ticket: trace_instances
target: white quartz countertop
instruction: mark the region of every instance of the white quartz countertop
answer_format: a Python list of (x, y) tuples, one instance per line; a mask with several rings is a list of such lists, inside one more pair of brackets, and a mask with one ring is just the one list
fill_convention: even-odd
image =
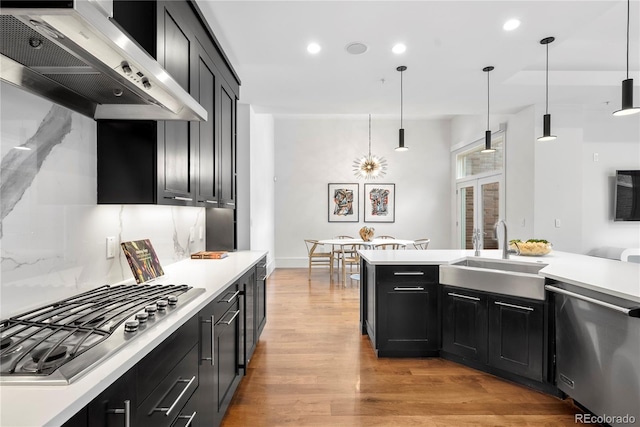
[(245, 273), (265, 255), (265, 251), (242, 251), (230, 253), (228, 257), (220, 260), (184, 260), (165, 267), (165, 275), (153, 282), (163, 284), (183, 284), (206, 289), (205, 293), (182, 305), (165, 317), (162, 322), (132, 340), (129, 344), (74, 383), (63, 386), (34, 386), (0, 385), (0, 426), (12, 427), (27, 426), (59, 426), (90, 402), (119, 377), (125, 373), (159, 344)]
[[(518, 256), (510, 255), (509, 262), (546, 264), (544, 268), (540, 270), (539, 274), (545, 277), (640, 303), (640, 264), (557, 251), (553, 251), (549, 254), (541, 257)], [(467, 258), (475, 258), (497, 260), (501, 259), (502, 251), (498, 250), (482, 250), (479, 257), (474, 257), (474, 250), (428, 250), (404, 250), (395, 251), (365, 250), (359, 251), (362, 257), (369, 263), (373, 265), (401, 265), (405, 264), (422, 265), (436, 265), (451, 264)]]

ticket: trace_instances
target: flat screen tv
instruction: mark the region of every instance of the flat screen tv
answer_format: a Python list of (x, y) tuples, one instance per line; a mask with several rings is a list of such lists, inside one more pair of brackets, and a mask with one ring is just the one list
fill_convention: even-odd
[(614, 204), (614, 221), (640, 221), (640, 170), (618, 170), (616, 173)]

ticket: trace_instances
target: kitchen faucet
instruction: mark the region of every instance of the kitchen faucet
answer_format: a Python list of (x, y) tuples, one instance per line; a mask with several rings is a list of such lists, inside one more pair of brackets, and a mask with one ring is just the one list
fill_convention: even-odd
[(480, 252), (481, 236), (480, 229), (474, 229), (473, 232), (472, 240), (474, 251), (475, 249), (474, 256), (480, 256)]
[(502, 224), (503, 228), (502, 249), (502, 259), (509, 259), (508, 243), (507, 236), (507, 226), (504, 220), (498, 220), (494, 227), (495, 234), (496, 240), (498, 237), (498, 233), (497, 231), (500, 224)]

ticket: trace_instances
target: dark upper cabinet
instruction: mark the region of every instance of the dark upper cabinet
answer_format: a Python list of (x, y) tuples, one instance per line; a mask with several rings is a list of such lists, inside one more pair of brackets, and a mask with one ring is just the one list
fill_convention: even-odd
[(231, 208), (235, 208), (236, 176), (236, 131), (235, 127), (236, 119), (236, 101), (235, 96), (227, 84), (220, 85), (220, 151), (221, 155), (220, 176), (220, 207)]
[(112, 204), (131, 203), (236, 208), (235, 163), (236, 106), (239, 90), (239, 82), (195, 3), (191, 1), (131, 1), (115, 0), (114, 5), (114, 20), (157, 60), (178, 83), (202, 104), (208, 114), (207, 122), (165, 121), (98, 121), (98, 203)]

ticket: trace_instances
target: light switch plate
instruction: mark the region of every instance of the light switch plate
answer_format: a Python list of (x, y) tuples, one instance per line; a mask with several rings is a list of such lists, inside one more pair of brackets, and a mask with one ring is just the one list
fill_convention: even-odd
[(117, 239), (113, 236), (108, 236), (110, 237), (106, 237), (106, 259), (110, 259), (115, 257), (115, 239)]
[(555, 226), (556, 228), (560, 228), (561, 226), (561, 220), (559, 219), (555, 219)]

